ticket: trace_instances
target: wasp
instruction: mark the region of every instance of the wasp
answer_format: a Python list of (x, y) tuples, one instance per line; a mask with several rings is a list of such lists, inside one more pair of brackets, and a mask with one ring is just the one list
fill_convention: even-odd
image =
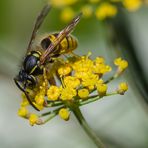
[(47, 5), (43, 7), (36, 20), (35, 23), (30, 40), (28, 45), (26, 54), (24, 59), (20, 70), (18, 74), (14, 79), (15, 83), (20, 90), (25, 94), (28, 101), (33, 108), (39, 111), (39, 110), (33, 103), (27, 91), (27, 88), (34, 88), (38, 83), (37, 78), (39, 75), (43, 75), (44, 71), (49, 71), (47, 66), (53, 62), (55, 57), (59, 57), (60, 55), (69, 53), (76, 49), (77, 45), (77, 40), (71, 35), (70, 34), (79, 22), (82, 15), (82, 13), (81, 13), (74, 18), (66, 27), (59, 32), (57, 33), (49, 34), (40, 41), (38, 48), (33, 48), (33, 44), (35, 39), (37, 35), (37, 32), (51, 8), (51, 6), (47, 4)]

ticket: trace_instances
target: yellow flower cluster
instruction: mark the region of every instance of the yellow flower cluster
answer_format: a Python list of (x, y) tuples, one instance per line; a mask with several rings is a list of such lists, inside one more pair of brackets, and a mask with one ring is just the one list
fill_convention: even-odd
[(101, 4), (97, 7), (96, 12), (96, 17), (101, 20), (103, 20), (107, 18), (115, 16), (117, 13), (117, 7), (109, 3), (105, 3), (105, 2)]
[[(135, 11), (139, 9), (142, 5), (143, 4), (145, 4), (145, 2), (141, 0), (110, 0), (106, 1), (102, 0), (89, 0), (85, 1), (79, 0), (51, 0), (50, 3), (55, 7), (60, 8), (58, 7), (62, 8), (61, 11), (61, 19), (66, 22), (71, 20), (75, 15), (75, 13), (78, 13), (74, 10), (78, 10), (79, 13), (80, 11), (83, 13), (83, 17), (88, 18), (92, 16), (93, 15), (95, 15), (99, 20), (103, 20), (107, 18), (113, 17), (117, 14), (118, 10), (118, 8), (122, 6), (123, 7), (127, 9), (129, 11)], [(119, 3), (120, 5), (117, 4)]]
[(140, 8), (142, 4), (142, 0), (124, 0), (123, 3), (124, 7), (130, 11), (135, 11)]
[[(88, 53), (88, 55), (82, 56), (75, 56), (69, 57), (64, 60), (61, 60), (61, 64), (57, 65), (55, 71), (56, 71), (54, 75), (56, 75), (58, 81), (58, 85), (54, 84), (49, 85), (47, 81), (48, 75), (42, 75), (42, 81), (32, 90), (27, 91), (33, 104), (40, 110), (44, 110), (46, 108), (59, 107), (52, 111), (39, 115), (30, 112), (26, 107), (30, 105), (27, 100), (28, 98), (23, 93), (22, 97), (22, 101), (20, 109), (18, 111), (18, 115), (29, 120), (30, 125), (39, 124), (43, 124), (58, 114), (62, 119), (66, 121), (69, 119), (70, 115), (71, 108), (75, 105), (80, 106), (99, 99), (105, 96), (108, 96), (112, 94), (119, 94), (123, 95), (128, 89), (127, 83), (121, 83), (115, 91), (111, 93), (108, 93), (108, 87), (107, 83), (108, 83), (112, 80), (118, 76), (126, 69), (128, 65), (127, 61), (126, 61), (121, 58), (117, 58), (114, 62), (116, 66), (118, 66), (117, 70), (113, 76), (108, 80), (103, 80), (105, 74), (111, 71), (113, 69), (105, 63), (105, 59), (102, 57), (96, 57), (93, 61), (90, 57), (91, 53)], [(46, 120), (42, 120), (41, 118), (47, 115), (50, 117)]]

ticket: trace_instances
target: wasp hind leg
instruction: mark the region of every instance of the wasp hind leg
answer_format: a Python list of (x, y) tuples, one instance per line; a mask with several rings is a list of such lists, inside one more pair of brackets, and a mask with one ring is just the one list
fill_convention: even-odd
[[(44, 82), (43, 84), (45, 88), (45, 94), (47, 94), (48, 87), (49, 83), (51, 85), (56, 85), (56, 83), (55, 79), (53, 75), (49, 76), (51, 77), (49, 79), (47, 75), (48, 72), (46, 68), (44, 66), (43, 70), (43, 74)], [(48, 102), (46, 99), (44, 102), (44, 107), (47, 107), (48, 106)]]

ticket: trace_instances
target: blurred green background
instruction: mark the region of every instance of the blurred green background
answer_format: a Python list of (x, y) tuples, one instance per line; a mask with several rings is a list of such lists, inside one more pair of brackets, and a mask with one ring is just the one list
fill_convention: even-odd
[[(58, 116), (43, 126), (37, 126), (31, 127), (27, 121), (17, 116), (17, 111), (19, 107), (21, 92), (16, 87), (13, 81), (13, 77), (17, 74), (24, 56), (36, 16), (39, 12), (45, 3), (45, 1), (39, 0), (25, 1), (15, 0), (11, 1), (7, 0), (1, 0), (0, 5), (0, 80), (0, 148), (27, 148), (45, 148), (49, 147), (54, 148), (70, 148), (68, 147), (77, 148), (93, 148), (97, 147), (93, 143), (81, 128), (73, 115), (68, 122), (61, 120)], [(148, 123), (147, 104), (138, 92), (136, 87), (131, 83), (131, 86), (129, 83), (129, 91), (123, 96), (115, 96), (106, 98), (88, 105), (81, 108), (85, 118), (91, 127), (109, 148), (148, 148)], [(92, 53), (92, 57), (99, 56), (104, 56), (106, 59), (109, 65), (113, 65), (113, 59), (118, 56), (116, 54), (109, 45), (109, 41), (106, 37), (108, 32), (104, 23), (100, 22), (94, 17), (87, 19), (82, 19), (81, 21), (73, 33), (77, 38), (79, 42), (79, 46), (75, 53), (81, 54), (85, 54), (90, 50)], [(136, 46), (138, 58), (147, 77), (148, 73), (147, 57), (148, 53), (147, 46), (148, 48), (148, 11), (146, 7), (143, 7), (135, 13), (125, 13), (128, 22), (131, 37), (134, 44)], [(39, 31), (39, 34), (61, 30), (66, 25), (59, 20), (59, 11), (53, 8)], [(116, 80), (110, 84), (110, 89), (113, 90), (117, 87), (118, 83), (123, 81), (130, 82), (134, 81), (129, 70), (125, 75)]]

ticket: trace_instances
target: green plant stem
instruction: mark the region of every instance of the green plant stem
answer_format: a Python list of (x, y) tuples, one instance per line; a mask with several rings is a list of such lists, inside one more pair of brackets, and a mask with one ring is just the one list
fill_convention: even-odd
[(82, 114), (79, 108), (79, 107), (76, 106), (71, 108), (75, 116), (79, 122), (80, 124), (87, 134), (92, 140), (96, 145), (98, 148), (105, 148), (105, 146), (104, 145), (94, 132), (93, 130), (92, 132), (92, 130), (87, 123)]
[(116, 72), (115, 75), (110, 78), (104, 82), (106, 84), (110, 82), (120, 76), (121, 75)]
[(88, 99), (84, 101), (80, 102), (79, 103), (80, 106), (85, 105), (98, 100), (104, 97), (115, 95), (119, 94), (116, 92), (111, 92), (113, 93), (109, 93), (104, 96), (101, 97), (101, 96), (96, 95), (92, 96)]

